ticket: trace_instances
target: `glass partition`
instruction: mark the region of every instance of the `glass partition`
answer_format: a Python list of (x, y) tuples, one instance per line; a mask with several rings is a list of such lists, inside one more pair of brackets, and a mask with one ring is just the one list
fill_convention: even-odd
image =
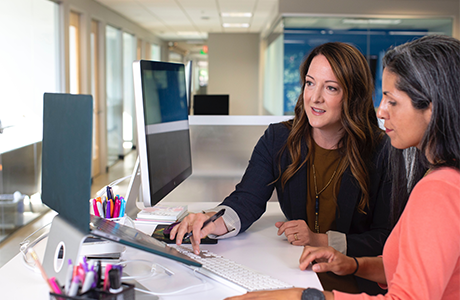
[[(284, 16), (268, 38), (268, 46), (265, 52), (266, 59), (264, 87), (264, 107), (266, 112), (270, 114), (278, 114), (291, 115), (300, 92), (299, 66), (311, 49), (323, 43), (335, 41), (350, 43), (358, 48), (366, 57), (374, 75), (376, 90), (374, 101), (375, 106), (379, 105), (381, 97), (381, 58), (390, 47), (399, 45), (411, 40), (430, 34), (437, 34), (452, 35), (452, 28), (453, 22), (452, 18), (389, 18), (339, 17), (291, 16)], [(279, 57), (282, 51), (282, 71), (277, 71), (280, 62), (272, 57)], [(282, 105), (274, 103), (273, 95), (280, 95), (280, 90), (282, 96), (274, 99), (282, 99)], [(274, 72), (282, 75), (283, 80), (274, 80)]]
[(135, 132), (134, 125), (135, 127), (134, 112), (134, 98), (133, 75), (132, 65), (136, 58), (136, 53), (137, 47), (136, 38), (131, 34), (124, 32), (123, 35), (123, 102), (123, 149), (125, 154), (132, 149), (135, 144), (134, 140)]
[(122, 36), (120, 30), (111, 26), (106, 26), (106, 99), (107, 121), (107, 166), (113, 165), (123, 154), (122, 121), (123, 103), (123, 83)]

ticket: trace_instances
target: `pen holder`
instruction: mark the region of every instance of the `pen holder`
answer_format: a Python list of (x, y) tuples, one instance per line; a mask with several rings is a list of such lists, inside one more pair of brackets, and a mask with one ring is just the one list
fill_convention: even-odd
[(121, 285), (123, 290), (117, 293), (112, 293), (96, 288), (90, 290), (82, 294), (75, 296), (70, 296), (62, 294), (57, 294), (50, 291), (50, 300), (121, 300), (119, 299), (128, 300), (135, 300), (135, 295), (134, 284), (122, 283)]

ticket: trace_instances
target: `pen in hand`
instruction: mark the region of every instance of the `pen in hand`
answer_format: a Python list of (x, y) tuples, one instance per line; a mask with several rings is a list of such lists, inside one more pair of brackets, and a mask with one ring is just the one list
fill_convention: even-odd
[[(219, 218), (224, 215), (225, 211), (225, 209), (221, 209), (221, 210), (212, 216), (203, 223), (202, 229), (212, 222), (214, 222)], [(187, 234), (184, 238), (184, 239), (188, 239), (192, 237), (193, 236), (193, 232), (192, 231), (188, 233)]]

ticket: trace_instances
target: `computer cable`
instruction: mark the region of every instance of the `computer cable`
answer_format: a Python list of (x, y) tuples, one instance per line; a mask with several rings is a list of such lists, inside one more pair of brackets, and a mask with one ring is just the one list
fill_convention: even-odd
[(50, 223), (46, 224), (29, 235), (19, 244), (20, 246), (20, 252), (22, 253), (23, 261), (23, 262), (27, 268), (35, 272), (36, 273), (40, 273), (40, 270), (35, 266), (35, 262), (33, 260), (29, 260), (27, 255), (29, 251), (30, 248), (32, 248), (45, 238), (48, 236), (48, 232), (45, 232), (36, 238), (31, 242), (30, 239), (32, 237), (37, 233), (44, 229), (45, 228), (51, 225), (51, 221)]

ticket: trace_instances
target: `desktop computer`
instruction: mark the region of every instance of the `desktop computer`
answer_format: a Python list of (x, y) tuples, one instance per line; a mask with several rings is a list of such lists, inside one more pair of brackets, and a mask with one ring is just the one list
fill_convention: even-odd
[[(44, 259), (44, 267), (48, 274), (64, 282), (65, 271), (63, 265), (70, 258), (75, 262), (81, 251), (83, 241), (91, 235), (151, 253), (168, 262), (181, 262), (176, 265), (180, 271), (174, 275), (169, 275), (162, 281), (149, 281), (149, 289), (161, 293), (166, 286), (175, 287), (178, 279), (181, 284), (187, 282), (186, 278), (197, 280), (196, 273), (200, 273), (234, 287), (236, 282), (242, 290), (285, 288), (291, 286), (279, 281), (273, 281), (267, 286), (244, 286), (246, 279), (239, 274), (248, 273), (251, 278), (269, 277), (217, 256), (207, 255), (199, 258), (183, 248), (171, 247), (135, 229), (105, 219), (90, 215), (89, 203), (91, 186), (92, 98), (86, 95), (45, 94), (44, 101), (43, 164), (42, 191), (44, 203), (56, 210), (59, 214), (52, 222)], [(139, 158), (130, 185), (127, 207), (135, 205), (135, 193), (140, 190), (145, 206), (154, 206), (186, 179), (192, 172), (187, 99), (184, 65), (180, 64), (148, 61), (134, 62), (134, 76)], [(225, 273), (229, 268), (213, 268), (222, 263), (232, 267), (232, 280)]]
[(89, 201), (91, 192), (91, 180), (92, 112), (93, 108), (91, 95), (53, 94), (47, 92), (44, 96), (44, 107), (42, 150), (42, 202), (59, 213), (54, 219), (51, 226), (44, 258), (44, 268), (49, 276), (54, 276), (63, 283), (65, 277), (65, 264), (69, 259), (76, 262), (82, 249), (83, 242), (90, 236), (94, 236), (115, 242), (187, 264), (201, 267), (201, 264), (158, 241), (150, 236), (132, 228), (90, 215)]

